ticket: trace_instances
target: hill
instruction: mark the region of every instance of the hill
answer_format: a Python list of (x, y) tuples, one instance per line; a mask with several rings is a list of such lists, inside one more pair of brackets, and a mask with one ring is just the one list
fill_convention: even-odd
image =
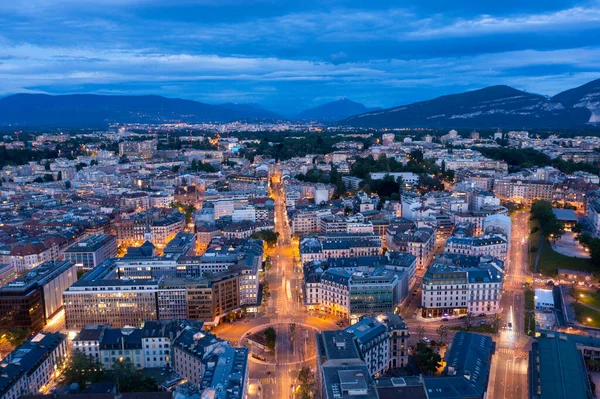
[(140, 96), (90, 95), (85, 94), (67, 95), (23, 94), (17, 94), (0, 99), (0, 125), (29, 126), (59, 126), (63, 127), (78, 126), (105, 126), (111, 122), (132, 123), (207, 122), (225, 122), (243, 119), (262, 118), (266, 114), (266, 110), (261, 111), (252, 107), (229, 107), (207, 104), (190, 100), (174, 99), (151, 95)]
[[(587, 89), (577, 88), (575, 93), (563, 92), (551, 98), (518, 90), (509, 86), (499, 85), (463, 93), (443, 96), (430, 100), (358, 115), (342, 120), (339, 124), (357, 127), (392, 128), (410, 127), (467, 128), (527, 128), (546, 127), (563, 128), (580, 127), (586, 125), (593, 117), (592, 107), (599, 102), (597, 84)], [(564, 104), (558, 100), (564, 97)]]

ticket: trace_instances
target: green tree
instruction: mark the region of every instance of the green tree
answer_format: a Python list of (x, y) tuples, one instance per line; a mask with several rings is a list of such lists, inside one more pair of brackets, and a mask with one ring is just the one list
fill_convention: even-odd
[(494, 313), (490, 319), (490, 323), (496, 333), (499, 331), (502, 326), (504, 322), (504, 321), (503, 317), (501, 313)]
[(104, 374), (101, 363), (91, 355), (87, 355), (83, 352), (79, 350), (74, 350), (71, 356), (69, 357), (68, 362), (65, 368), (65, 380), (67, 384), (77, 383), (80, 387), (84, 387), (88, 382), (92, 383), (100, 381)]
[(315, 377), (310, 367), (303, 367), (298, 373), (299, 386), (296, 392), (296, 398), (301, 399), (310, 399), (316, 396), (315, 385)]
[(440, 325), (436, 330), (440, 338), (440, 341), (443, 345), (448, 335), (448, 331), (449, 331), (448, 327), (444, 325)]
[(422, 372), (426, 375), (430, 375), (436, 373), (441, 366), (441, 356), (428, 346), (424, 343), (420, 342), (417, 343), (416, 358), (417, 363)]
[(253, 233), (250, 237), (251, 238), (258, 239), (264, 241), (267, 245), (269, 247), (274, 247), (277, 243), (277, 241), (279, 237), (279, 233), (272, 230), (261, 230)]
[(264, 331), (264, 335), (267, 347), (272, 351), (274, 350), (276, 345), (277, 335), (275, 329), (271, 326)]

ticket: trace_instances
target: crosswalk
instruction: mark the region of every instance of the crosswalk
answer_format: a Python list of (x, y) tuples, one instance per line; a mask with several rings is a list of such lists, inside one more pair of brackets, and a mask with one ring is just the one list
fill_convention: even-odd
[(506, 348), (498, 348), (497, 351), (499, 353), (505, 354), (518, 357), (524, 357), (524, 358), (528, 356), (528, 352), (523, 350), (518, 350)]
[(276, 384), (276, 379), (273, 377), (269, 377), (265, 378), (261, 378), (260, 381), (263, 386), (265, 385)]

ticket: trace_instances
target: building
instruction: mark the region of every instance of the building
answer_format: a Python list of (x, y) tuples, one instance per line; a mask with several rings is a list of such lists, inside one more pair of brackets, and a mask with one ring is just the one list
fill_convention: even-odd
[(62, 292), (77, 281), (77, 268), (69, 261), (52, 261), (44, 263), (13, 281), (0, 288), (0, 323), (5, 326), (17, 327), (39, 331), (63, 308)]
[(54, 380), (56, 370), (60, 368), (67, 359), (67, 336), (60, 333), (38, 333), (19, 346), (4, 358), (0, 363), (0, 399), (16, 399), (23, 395), (37, 393)]
[(83, 269), (91, 269), (97, 266), (105, 260), (116, 256), (117, 252), (117, 245), (116, 236), (109, 234), (94, 234), (68, 248), (64, 253), (64, 259), (70, 261), (76, 266)]
[(445, 254), (437, 257), (433, 264), (424, 275), (422, 285), (421, 314), (423, 318), (441, 317), (464, 314), (470, 312), (476, 315), (483, 313), (488, 315), (500, 311), (500, 299), (502, 291), (503, 273), (504, 265), (502, 261), (489, 257), (481, 257), (451, 254)]
[(529, 357), (528, 375), (529, 379), (529, 397), (535, 399), (544, 399), (589, 398), (593, 397), (590, 381), (582, 353), (577, 349), (577, 344), (566, 335), (549, 332), (533, 341)]
[(208, 397), (216, 399), (245, 399), (248, 381), (248, 350), (244, 348), (234, 348), (226, 341), (218, 339), (215, 335), (205, 332), (200, 328), (187, 326), (173, 342), (173, 368), (179, 375), (203, 391), (202, 397)]
[(144, 141), (124, 141), (119, 143), (119, 155), (121, 156), (137, 158), (139, 157), (149, 159), (153, 157), (157, 150), (157, 140), (146, 140)]
[(567, 209), (553, 208), (552, 211), (555, 216), (558, 222), (562, 224), (566, 230), (570, 230), (577, 224), (579, 220), (575, 212), (571, 209)]
[(535, 305), (536, 309), (541, 310), (554, 310), (554, 299), (553, 290), (539, 289), (536, 288), (534, 292)]
[(177, 210), (169, 208), (152, 208), (144, 212), (138, 213), (127, 219), (122, 218), (113, 225), (116, 233), (117, 243), (123, 246), (138, 246), (150, 238), (151, 243), (157, 247), (163, 247), (176, 236), (176, 234), (184, 229), (185, 223), (185, 216)]
[(501, 198), (518, 202), (530, 203), (536, 200), (542, 200), (553, 201), (555, 190), (555, 185), (556, 184), (544, 181), (533, 181), (513, 179), (502, 179), (494, 181), (494, 193)]
[(436, 236), (434, 230), (428, 227), (422, 227), (420, 228), (412, 228), (408, 230), (398, 230), (392, 235), (388, 234), (386, 242), (389, 249), (398, 252), (406, 252), (415, 256), (417, 260), (417, 268), (425, 268), (428, 264), (433, 254)]
[(317, 334), (317, 360), (315, 384), (319, 399), (344, 399), (348, 398), (373, 399), (378, 399), (377, 389), (366, 363), (362, 358), (354, 342), (353, 334), (343, 331), (324, 331)]
[(357, 323), (345, 329), (345, 332), (351, 333), (354, 337), (354, 342), (362, 358), (368, 366), (371, 376), (378, 377), (391, 369), (405, 367), (408, 362), (408, 339), (409, 337), (408, 328), (401, 316), (394, 313), (382, 313), (362, 316)]
[(507, 257), (509, 245), (506, 238), (497, 234), (489, 235), (473, 237), (465, 237), (453, 236), (447, 239), (444, 249), (444, 252), (454, 254), (461, 254), (480, 257), (488, 255), (499, 259), (505, 261)]
[(120, 203), (122, 207), (127, 208), (131, 208), (136, 210), (136, 212), (140, 212), (148, 210), (150, 207), (150, 202), (149, 195), (144, 192), (131, 192), (129, 193), (124, 193), (121, 197)]
[(358, 256), (377, 256), (382, 254), (382, 240), (380, 236), (374, 233), (354, 234), (348, 234), (340, 233), (320, 236), (315, 238), (311, 237), (303, 239), (300, 243), (300, 256), (303, 263), (316, 260), (322, 260), (330, 258), (357, 257)]
[(12, 281), (18, 277), (18, 275), (13, 265), (9, 263), (4, 263), (6, 264), (0, 264), (0, 286), (3, 286)]
[(163, 251), (165, 255), (169, 254), (178, 255), (182, 256), (195, 255), (196, 249), (196, 233), (187, 233), (180, 231), (176, 235), (172, 240), (168, 242)]
[(446, 366), (443, 377), (430, 377), (424, 379), (425, 386), (430, 398), (453, 398), (486, 399), (492, 361), (495, 350), (495, 344), (489, 336), (474, 333), (458, 332), (455, 336), (449, 349), (446, 353)]

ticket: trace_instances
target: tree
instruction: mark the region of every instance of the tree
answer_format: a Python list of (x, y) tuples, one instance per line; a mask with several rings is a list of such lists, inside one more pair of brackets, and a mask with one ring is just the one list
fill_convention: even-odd
[(54, 181), (54, 178), (52, 174), (45, 174), (43, 178), (44, 182), (50, 182)]
[(573, 225), (572, 231), (575, 233), (581, 233), (586, 230), (586, 225), (580, 221), (574, 226)]
[(85, 387), (86, 383), (88, 382), (92, 383), (100, 381), (104, 373), (101, 363), (91, 355), (87, 355), (83, 352), (79, 350), (75, 350), (70, 357), (65, 368), (65, 379), (67, 384), (77, 383), (81, 387)]
[(465, 329), (468, 331), (472, 324), (473, 318), (474, 318), (474, 314), (471, 312), (467, 312), (467, 315), (466, 313), (464, 321), (465, 327)]
[(44, 183), (44, 179), (42, 177), (38, 177), (34, 179), (33, 182), (38, 183)]
[[(82, 162), (75, 164), (76, 171), (78, 172), (88, 165)], [(125, 162), (121, 162), (119, 163), (123, 163)], [(124, 157), (120, 158), (123, 159), (123, 158)]]
[(276, 345), (277, 335), (275, 329), (271, 326), (264, 331), (264, 335), (267, 347), (272, 351), (274, 350)]
[(423, 325), (422, 326), (421, 324), (416, 327), (416, 331), (419, 342), (420, 341), (423, 339), (425, 333), (425, 329)]
[(59, 171), (57, 175), (57, 179), (55, 180), (59, 181), (62, 181), (62, 171)]
[(277, 241), (279, 237), (279, 233), (272, 230), (261, 230), (253, 233), (250, 237), (256, 239), (262, 240), (266, 243), (268, 247), (274, 247), (277, 243)]
[(490, 319), (490, 323), (496, 333), (499, 331), (502, 326), (504, 322), (504, 321), (503, 317), (501, 313), (495, 313)]
[(303, 399), (309, 399), (315, 396), (315, 386), (314, 388), (315, 377), (310, 367), (303, 367), (298, 373), (298, 380), (300, 384), (296, 392), (296, 398)]
[(448, 327), (444, 325), (440, 325), (436, 330), (436, 331), (440, 337), (440, 341), (443, 345), (448, 335), (448, 331), (449, 331)]
[(417, 343), (416, 359), (419, 366), (422, 372), (426, 375), (430, 375), (436, 373), (441, 366), (441, 356), (428, 346), (421, 342)]

